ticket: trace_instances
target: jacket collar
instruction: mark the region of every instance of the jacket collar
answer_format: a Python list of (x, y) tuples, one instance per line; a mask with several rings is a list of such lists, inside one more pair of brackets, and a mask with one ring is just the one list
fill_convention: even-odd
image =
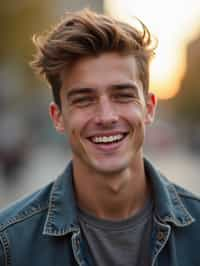
[[(43, 234), (55, 236), (61, 236), (75, 231), (79, 231), (79, 228), (77, 218), (77, 209), (74, 190), (73, 183), (73, 171), (72, 162), (70, 162), (64, 173), (57, 178), (52, 187), (49, 202), (49, 206), (47, 215), (44, 227)], [(176, 190), (175, 186), (159, 173), (147, 159), (144, 159), (145, 172), (150, 181), (152, 185), (154, 205), (155, 207), (155, 214), (158, 219), (163, 223), (170, 222), (177, 226), (183, 227), (188, 225), (194, 222), (194, 218), (190, 214), (184, 205), (181, 199)]]
[(53, 184), (50, 196), (49, 202), (49, 206), (47, 215), (44, 227), (43, 234), (55, 236), (61, 236), (71, 232), (78, 231), (79, 229), (77, 218), (77, 209), (74, 190), (73, 183), (73, 171), (72, 162), (70, 162), (63, 174), (58, 177)]
[(183, 227), (189, 225), (195, 221), (195, 220), (191, 215), (184, 204), (180, 197), (174, 184), (167, 179), (158, 171), (154, 167), (149, 160), (145, 159), (144, 160), (145, 171), (148, 178), (150, 178), (150, 182), (152, 186), (152, 191), (155, 209), (155, 215), (160, 221), (164, 223), (168, 222), (172, 223), (176, 226)]

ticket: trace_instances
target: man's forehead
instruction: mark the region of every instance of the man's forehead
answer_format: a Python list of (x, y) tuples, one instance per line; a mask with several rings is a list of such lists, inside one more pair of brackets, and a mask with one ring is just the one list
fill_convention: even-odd
[(116, 53), (106, 53), (96, 57), (89, 57), (83, 58), (75, 62), (72, 66), (65, 69), (61, 72), (62, 82), (69, 87), (87, 87), (92, 85), (92, 87), (103, 85), (104, 82), (106, 86), (111, 86), (114, 84), (125, 83), (138, 80), (138, 73), (137, 64), (133, 56), (122, 56)]

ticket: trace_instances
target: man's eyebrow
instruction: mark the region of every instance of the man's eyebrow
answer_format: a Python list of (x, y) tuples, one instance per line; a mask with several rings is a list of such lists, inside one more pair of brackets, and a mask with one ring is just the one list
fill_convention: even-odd
[[(94, 92), (94, 88), (85, 87), (81, 88), (77, 87), (78, 88), (74, 87), (75, 88), (68, 88), (66, 93), (66, 97), (69, 99), (75, 96), (79, 95), (88, 94)], [(132, 89), (137, 92), (138, 92), (138, 88), (136, 84), (130, 83), (123, 83), (119, 84), (114, 84), (109, 87), (110, 89), (119, 90), (128, 89)]]
[(94, 90), (91, 88), (70, 88), (72, 89), (67, 89), (67, 91), (66, 95), (68, 99), (73, 97), (74, 96), (84, 94), (90, 93)]
[(123, 83), (121, 84), (115, 84), (110, 87), (113, 89), (118, 89), (116, 90), (121, 89), (129, 89), (129, 88), (134, 90), (137, 91), (138, 91), (138, 86), (136, 84), (130, 83)]

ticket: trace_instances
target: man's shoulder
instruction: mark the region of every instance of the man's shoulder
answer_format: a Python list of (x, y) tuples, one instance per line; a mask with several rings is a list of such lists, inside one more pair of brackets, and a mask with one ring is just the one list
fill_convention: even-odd
[(179, 185), (175, 184), (174, 185), (176, 192), (182, 201), (184, 205), (192, 214), (200, 219), (200, 196), (190, 191)]
[(187, 200), (197, 202), (195, 203), (200, 204), (200, 195), (198, 195), (195, 193), (189, 190), (182, 186), (177, 184), (172, 184), (175, 186), (176, 190), (180, 197)]
[(49, 202), (49, 199), (53, 182), (52, 182), (45, 186), (45, 187), (41, 188), (29, 195), (24, 197), (16, 202), (12, 203), (7, 207), (1, 210), (0, 211), (0, 232), (1, 232), (10, 226), (15, 225), (13, 224), (19, 223), (28, 219), (30, 219), (34, 216), (38, 214), (42, 214), (47, 211)]
[(167, 207), (169, 211), (169, 209), (175, 211), (175, 216), (176, 214), (179, 216), (181, 212), (184, 216), (185, 215), (187, 214), (187, 210), (192, 213), (196, 213), (195, 214), (200, 217), (200, 197), (196, 195), (192, 192), (180, 185), (176, 184), (171, 180), (169, 179), (157, 168), (146, 158), (144, 158), (144, 160), (145, 170), (147, 174), (151, 179), (152, 187), (153, 187), (153, 191), (156, 195), (155, 200), (156, 198), (157, 204), (158, 205), (162, 207), (158, 209), (160, 210), (158, 211), (163, 212), (163, 208)]

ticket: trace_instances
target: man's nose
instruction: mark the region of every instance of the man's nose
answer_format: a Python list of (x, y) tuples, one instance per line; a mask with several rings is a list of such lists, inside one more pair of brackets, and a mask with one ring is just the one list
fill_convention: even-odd
[(118, 115), (115, 107), (113, 102), (107, 97), (102, 97), (99, 101), (98, 103), (96, 112), (95, 117), (95, 123), (99, 125), (106, 126), (112, 125), (116, 123), (118, 120)]

